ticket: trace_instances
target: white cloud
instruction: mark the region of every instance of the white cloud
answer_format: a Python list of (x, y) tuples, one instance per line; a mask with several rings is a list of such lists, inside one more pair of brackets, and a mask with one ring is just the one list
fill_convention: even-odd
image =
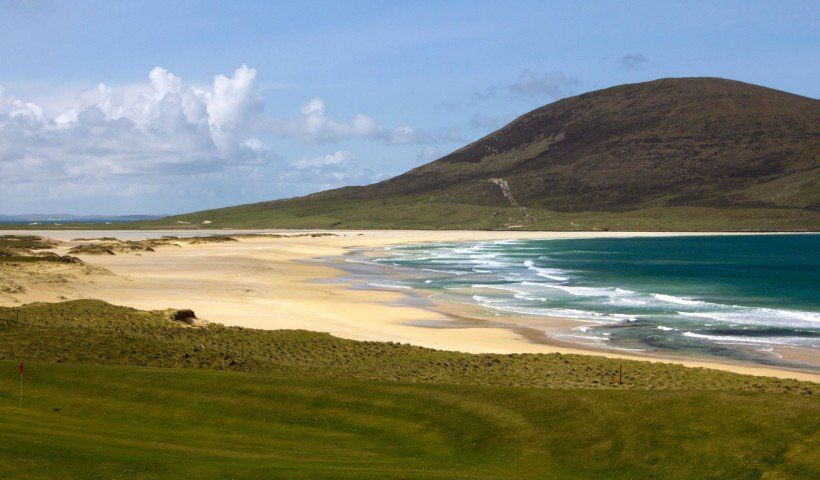
[(305, 157), (301, 158), (292, 164), (298, 169), (304, 169), (313, 167), (330, 166), (336, 166), (345, 164), (353, 159), (353, 154), (348, 151), (336, 151), (336, 152), (322, 156), (309, 158)]
[(361, 185), (382, 179), (383, 175), (366, 168), (362, 168), (356, 161), (355, 157), (350, 151), (340, 150), (333, 153), (314, 157), (303, 157), (291, 163), (292, 169), (282, 173), (278, 177), (278, 181), (283, 184), (295, 182), (317, 186), (322, 189), (327, 189), (350, 185)]
[[(0, 104), (0, 159), (7, 175), (4, 179), (33, 180), (39, 177), (31, 169), (23, 168), (31, 158), (37, 158), (43, 170), (39, 176), (52, 177), (56, 175), (77, 179), (85, 177), (102, 178), (109, 175), (142, 174), (185, 174), (218, 168), (220, 164), (232, 164), (259, 160), (259, 153), (265, 151), (264, 144), (249, 134), (265, 105), (253, 87), (255, 71), (244, 66), (235, 71), (233, 77), (217, 76), (210, 90), (201, 90), (182, 82), (180, 78), (159, 67), (152, 70), (149, 76), (151, 88), (128, 103), (124, 95), (101, 83), (96, 88), (80, 92), (77, 96), (77, 105), (51, 118), (43, 115), (43, 108), (3, 95)], [(16, 165), (20, 166), (19, 174), (13, 175)]]
[(154, 68), (149, 75), (150, 82), (139, 95), (129, 98), (122, 92), (101, 83), (95, 88), (82, 91), (76, 95), (74, 106), (52, 117), (47, 116), (39, 105), (9, 96), (0, 86), (0, 183), (70, 182), (87, 184), (89, 189), (107, 179), (127, 176), (184, 175), (215, 171), (229, 165), (254, 164), (264, 161), (267, 148), (259, 139), (250, 135), (264, 105), (253, 84), (256, 71), (244, 66), (235, 71), (232, 77), (217, 75), (211, 88), (203, 90), (182, 82), (180, 78), (160, 67)]
[[(229, 78), (223, 75), (217, 75), (214, 80), (212, 91), (205, 93), (207, 99), (206, 106), (208, 115), (210, 131), (217, 146), (224, 149), (233, 149), (239, 137), (252, 126), (254, 121), (260, 117), (264, 108), (264, 102), (255, 89), (254, 82), (256, 71), (244, 65), (234, 72), (234, 76)], [(189, 108), (195, 110), (196, 106), (191, 104)]]
[(365, 114), (358, 113), (347, 119), (340, 119), (328, 114), (326, 103), (320, 98), (314, 97), (300, 109), (300, 115), (294, 118), (285, 118), (271, 117), (266, 120), (266, 130), (281, 137), (296, 139), (304, 143), (313, 144), (332, 143), (347, 140), (372, 140), (394, 145), (432, 143), (454, 141), (451, 136), (416, 130), (407, 125), (402, 125), (392, 128), (385, 127)]
[[(39, 102), (22, 100), (0, 85), (0, 209), (7, 211), (52, 210), (123, 211), (128, 197), (152, 211), (173, 211), (202, 207), (209, 197), (215, 204), (273, 198), (291, 192), (305, 193), (319, 188), (382, 178), (374, 172), (360, 166), (347, 149), (317, 158), (304, 158), (292, 163), (284, 162), (267, 144), (272, 136), (314, 144), (362, 139), (390, 145), (418, 144), (453, 141), (459, 132), (422, 132), (405, 125), (387, 128), (361, 112), (348, 118), (333, 117), (322, 99), (312, 98), (293, 119), (264, 115), (265, 104), (257, 89), (256, 70), (243, 65), (229, 75), (216, 75), (210, 85), (191, 84), (161, 66), (153, 68), (143, 83), (120, 85), (99, 84), (92, 88), (40, 89), (17, 85)], [(79, 199), (63, 204), (56, 199)], [(287, 182), (276, 182), (280, 176), (289, 177)]]

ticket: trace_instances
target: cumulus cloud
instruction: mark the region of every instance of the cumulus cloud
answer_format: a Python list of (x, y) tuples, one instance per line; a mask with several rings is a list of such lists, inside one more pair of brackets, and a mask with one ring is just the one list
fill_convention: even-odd
[[(210, 84), (191, 84), (161, 66), (151, 70), (145, 83), (122, 85), (99, 84), (68, 95), (61, 91), (57, 102), (40, 104), (15, 97), (0, 84), (0, 204), (4, 210), (28, 210), (38, 202), (25, 202), (24, 198), (43, 198), (39, 205), (81, 206), (86, 212), (96, 205), (115, 205), (102, 198), (138, 198), (142, 205), (168, 205), (156, 195), (172, 200), (172, 211), (202, 207), (201, 199), (213, 196), (215, 203), (275, 197), (283, 193), (302, 193), (346, 181), (362, 181), (380, 177), (374, 172), (360, 167), (348, 150), (340, 150), (323, 158), (305, 158), (289, 163), (278, 156), (270, 142), (281, 140), (312, 144), (365, 140), (391, 145), (434, 144), (461, 140), (458, 130), (420, 131), (406, 125), (387, 127), (361, 112), (348, 118), (335, 117), (321, 98), (312, 98), (292, 117), (278, 117), (264, 114), (265, 103), (258, 91), (256, 70), (244, 65), (227, 75), (216, 75)], [(46, 202), (45, 199), (85, 198), (72, 204)], [(277, 177), (290, 175), (288, 183), (276, 184)]]
[(347, 119), (340, 119), (328, 113), (326, 103), (320, 98), (316, 97), (312, 99), (300, 109), (300, 115), (292, 118), (271, 117), (266, 120), (267, 131), (282, 137), (295, 139), (305, 143), (314, 144), (332, 143), (344, 140), (359, 139), (380, 141), (389, 144), (405, 144), (426, 143), (442, 141), (442, 138), (428, 132), (418, 131), (407, 125), (403, 125), (392, 128), (388, 128), (378, 123), (370, 117), (362, 113), (358, 113)]
[(293, 164), (296, 169), (305, 169), (314, 167), (333, 166), (337, 166), (346, 164), (354, 158), (352, 153), (348, 151), (336, 151), (334, 153), (312, 158), (304, 157), (297, 160)]
[[(217, 76), (211, 88), (202, 90), (182, 82), (180, 78), (159, 67), (149, 73), (150, 88), (132, 102), (126, 102), (122, 94), (101, 83), (96, 88), (79, 92), (76, 106), (51, 118), (43, 114), (43, 109), (37, 105), (21, 101), (0, 90), (0, 161), (4, 175), (3, 181), (27, 181), (57, 177), (65, 179), (104, 178), (108, 176), (162, 174), (187, 174), (217, 169), (222, 165), (262, 161), (262, 153), (266, 151), (261, 141), (251, 136), (252, 127), (264, 108), (264, 103), (254, 89), (253, 82), (256, 72), (243, 65), (231, 77)], [(41, 171), (32, 168), (35, 159)]]
[(621, 59), (621, 64), (624, 68), (631, 69), (638, 68), (644, 65), (648, 62), (647, 58), (643, 54), (637, 53), (639, 54), (630, 54), (624, 55)]
[(291, 163), (291, 169), (279, 174), (278, 181), (283, 184), (296, 182), (306, 184), (315, 185), (322, 189), (335, 188), (348, 185), (367, 184), (381, 179), (385, 176), (370, 169), (361, 167), (356, 161), (355, 156), (350, 151), (340, 150), (329, 154), (312, 157), (303, 157)]
[(551, 72), (547, 72), (540, 76), (531, 70), (524, 70), (520, 74), (515, 82), (509, 86), (510, 91), (515, 94), (533, 97), (537, 97), (544, 96), (552, 98), (560, 98), (571, 94), (573, 90), (579, 83), (577, 79), (556, 71)]

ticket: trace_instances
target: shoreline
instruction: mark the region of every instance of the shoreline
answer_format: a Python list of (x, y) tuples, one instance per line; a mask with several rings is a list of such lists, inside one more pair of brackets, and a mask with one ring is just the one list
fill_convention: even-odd
[[(62, 284), (29, 285), (25, 294), (17, 295), (15, 300), (22, 303), (79, 298), (97, 298), (115, 304), (150, 310), (168, 308), (191, 308), (203, 319), (228, 325), (267, 329), (302, 329), (329, 333), (335, 336), (357, 340), (401, 342), (430, 348), (476, 353), (568, 353), (670, 363), (756, 375), (790, 378), (820, 382), (820, 374), (783, 367), (616, 352), (556, 341), (536, 329), (509, 325), (490, 325), (456, 308), (449, 311), (420, 305), (407, 305), (407, 292), (359, 289), (345, 280), (346, 271), (327, 258), (344, 256), (347, 252), (403, 244), (454, 241), (497, 240), (516, 238), (618, 238), (644, 236), (712, 236), (713, 232), (519, 232), (497, 231), (336, 231), (272, 230), (237, 231), (217, 230), (218, 234), (269, 233), (289, 235), (301, 233), (329, 233), (335, 235), (324, 237), (241, 238), (239, 242), (162, 247), (151, 253), (108, 256), (79, 256), (88, 263), (108, 270), (73, 278)], [(66, 249), (75, 237), (114, 236), (123, 240), (165, 235), (207, 235), (208, 231), (126, 231), (26, 230), (18, 233), (43, 235), (68, 242)], [(0, 296), (0, 304), (12, 304), (6, 299)], [(460, 319), (465, 325), (455, 325), (452, 321)], [(720, 235), (752, 234), (731, 232)]]
[[(484, 328), (492, 328), (508, 331), (520, 336), (522, 340), (537, 346), (537, 353), (554, 353), (588, 355), (631, 360), (679, 364), (690, 367), (715, 369), (741, 373), (807, 380), (816, 382), (820, 381), (820, 374), (799, 366), (771, 365), (729, 357), (698, 358), (698, 355), (688, 355), (684, 352), (665, 351), (661, 352), (651, 352), (623, 347), (608, 347), (585, 343), (561, 340), (551, 335), (564, 333), (573, 328), (596, 325), (579, 318), (539, 317), (541, 324), (534, 326), (522, 324), (521, 318), (511, 314), (491, 317), (479, 305), (434, 299), (440, 292), (415, 288), (406, 290), (390, 285), (368, 284), (361, 272), (350, 269), (337, 259), (335, 263), (338, 268), (348, 273), (348, 278), (356, 283), (352, 288), (401, 295), (404, 299), (394, 303), (400, 305), (407, 305), (437, 312), (446, 318), (439, 320), (412, 322), (408, 325), (435, 330), (450, 330)], [(387, 271), (382, 278), (392, 278), (394, 274)], [(347, 253), (363, 253), (363, 250), (351, 250)], [(749, 373), (749, 369), (753, 369), (757, 373)], [(486, 352), (491, 353), (510, 353), (506, 352)]]

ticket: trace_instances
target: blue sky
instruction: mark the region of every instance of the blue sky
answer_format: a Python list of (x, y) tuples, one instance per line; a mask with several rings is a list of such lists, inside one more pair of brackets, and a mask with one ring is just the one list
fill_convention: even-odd
[(737, 79), (817, 98), (820, 72), (820, 2), (353, 2), (60, 2), (44, 1), (0, 2), (0, 213), (173, 213), (291, 196), (349, 184), (362, 184), (386, 178), (443, 155), (490, 132), (527, 111), (566, 96), (615, 85), (664, 77), (713, 76)]

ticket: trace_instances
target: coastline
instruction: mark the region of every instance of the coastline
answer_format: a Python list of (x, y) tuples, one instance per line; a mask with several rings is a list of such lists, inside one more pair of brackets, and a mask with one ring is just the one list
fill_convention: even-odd
[[(115, 304), (144, 309), (191, 308), (203, 319), (228, 325), (267, 329), (302, 329), (325, 332), (348, 339), (407, 343), (430, 348), (477, 353), (572, 353), (672, 363), (758, 375), (791, 378), (820, 382), (820, 373), (749, 364), (614, 352), (556, 341), (533, 329), (482, 323), (465, 309), (434, 308), (406, 301), (408, 292), (358, 289), (344, 278), (348, 272), (326, 259), (341, 256), (350, 251), (413, 243), (510, 239), (515, 238), (583, 238), (716, 235), (712, 233), (623, 232), (399, 231), (329, 231), (333, 236), (315, 237), (243, 238), (238, 242), (163, 247), (152, 253), (108, 256), (81, 256), (83, 261), (108, 270), (73, 276), (62, 283), (28, 284), (25, 293), (15, 295), (16, 302), (51, 301), (76, 298), (97, 298)], [(238, 234), (242, 231), (73, 231), (27, 231), (21, 234), (38, 234), (69, 242), (67, 248), (75, 237), (114, 236), (121, 239), (134, 239), (148, 236), (175, 235)], [(259, 230), (245, 233), (275, 233), (290, 235), (306, 231)], [(2, 304), (12, 304), (4, 297), (0, 297)]]

